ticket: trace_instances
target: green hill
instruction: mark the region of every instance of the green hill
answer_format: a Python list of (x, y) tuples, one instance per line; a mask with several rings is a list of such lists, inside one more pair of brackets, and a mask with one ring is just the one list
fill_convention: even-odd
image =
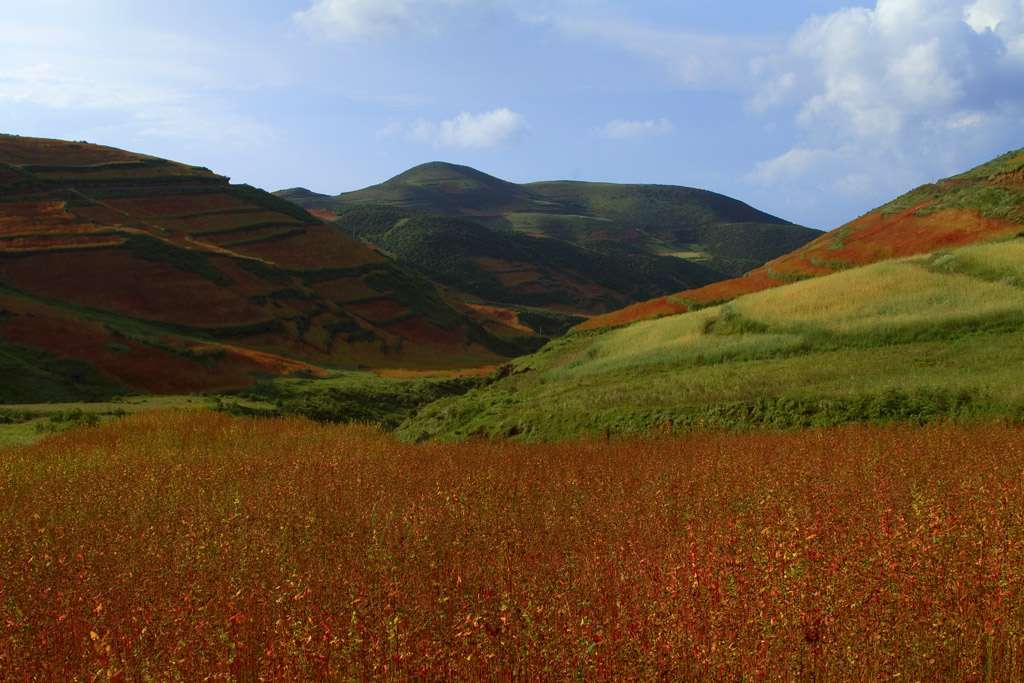
[(726, 275), (738, 275), (815, 238), (820, 232), (793, 224), (757, 210), (737, 200), (703, 190), (676, 186), (638, 185), (562, 181), (521, 184), (510, 183), (465, 166), (439, 162), (420, 165), (378, 185), (332, 197), (297, 188), (276, 193), (308, 209), (331, 211), (354, 204), (375, 204), (416, 210), (434, 214), (465, 217), (489, 229), (551, 238), (606, 254), (610, 244), (628, 245), (630, 252), (650, 258), (669, 256), (698, 263)]

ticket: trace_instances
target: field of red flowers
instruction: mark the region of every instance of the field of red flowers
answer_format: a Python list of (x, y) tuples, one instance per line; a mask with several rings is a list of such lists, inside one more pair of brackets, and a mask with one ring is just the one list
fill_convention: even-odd
[(526, 445), (500, 442), (401, 444), (376, 428), (327, 426), (299, 420), (242, 420), (208, 412), (143, 413), (0, 453), (0, 679), (15, 681), (575, 680), (879, 680), (1019, 681), (1024, 675), (1024, 433), (1015, 425), (857, 426), (806, 432), (739, 434), (707, 433), (619, 441)]

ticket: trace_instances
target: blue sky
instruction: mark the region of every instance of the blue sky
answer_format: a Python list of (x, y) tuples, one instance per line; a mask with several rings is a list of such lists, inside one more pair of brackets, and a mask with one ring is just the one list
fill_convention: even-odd
[(5, 0), (0, 23), (0, 132), (96, 142), (201, 166), (268, 190), (299, 186), (331, 194), (372, 185), (428, 160), (463, 163), (513, 182), (565, 179), (688, 185), (728, 194), (781, 217), (819, 229), (832, 229), (910, 188), (963, 170), (1024, 144), (1024, 0), (870, 0), (858, 4), (828, 0), (776, 0), (772, 2), (648, 0)]

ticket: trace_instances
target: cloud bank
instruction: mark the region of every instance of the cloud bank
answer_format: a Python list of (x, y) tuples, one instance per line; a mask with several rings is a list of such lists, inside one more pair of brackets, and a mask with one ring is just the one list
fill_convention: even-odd
[[(827, 126), (853, 138), (897, 138), (911, 128), (949, 129), (953, 121), (962, 123), (967, 115), (992, 108), (1001, 97), (1001, 82), (1013, 68), (1011, 57), (1020, 32), (1015, 36), (1011, 27), (1021, 10), (1019, 3), (985, 0), (967, 4), (961, 0), (879, 0), (875, 9), (851, 8), (806, 21), (790, 43), (793, 57), (809, 61), (818, 91), (803, 103), (798, 120), (805, 126)], [(995, 27), (1005, 35), (1001, 38), (991, 27)], [(973, 117), (981, 123), (984, 117)]]
[(757, 163), (745, 179), (756, 185), (791, 189), (794, 206), (838, 195), (867, 199), (865, 208), (911, 188), (986, 160), (990, 153), (979, 154), (1019, 130), (1024, 104), (1024, 0), (878, 0), (874, 8), (852, 7), (805, 21), (792, 37), (784, 54), (774, 59), (747, 104), (755, 113), (791, 106), (798, 135), (787, 152)]

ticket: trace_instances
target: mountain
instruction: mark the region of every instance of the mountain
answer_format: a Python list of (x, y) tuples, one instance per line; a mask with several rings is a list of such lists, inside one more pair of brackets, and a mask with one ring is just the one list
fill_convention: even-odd
[[(406, 239), (397, 233), (415, 229), (430, 221), (419, 217), (411, 226), (407, 220), (418, 212), (464, 219), (447, 223), (433, 221), (431, 244), (442, 251), (446, 242), (462, 243), (468, 220), (503, 238), (477, 230), (481, 247), (504, 241), (503, 253), (534, 252), (526, 260), (502, 259), (496, 263), (490, 254), (477, 253), (466, 243), (457, 256), (472, 265), (477, 280), (531, 282), (537, 293), (559, 292), (565, 282), (578, 282), (568, 302), (560, 303), (582, 313), (594, 313), (646, 298), (642, 292), (679, 290), (670, 286), (672, 280), (694, 282), (724, 279), (758, 266), (815, 238), (821, 233), (792, 224), (722, 195), (685, 187), (556, 181), (519, 185), (499, 179), (465, 166), (436, 162), (420, 165), (376, 186), (335, 196), (315, 194), (300, 187), (275, 193), (326, 218), (333, 213), (345, 217), (344, 228), (386, 249), (378, 237), (386, 232), (391, 243)], [(375, 227), (369, 235), (346, 211), (365, 205), (391, 208), (398, 220), (394, 224)], [(530, 305), (513, 286), (503, 285), (503, 297), (494, 300)], [(422, 263), (406, 262), (434, 276), (443, 268)], [(625, 275), (629, 281), (606, 286), (600, 280), (613, 280)], [(452, 286), (465, 288), (465, 282), (445, 281)], [(402, 252), (394, 252), (399, 261), (406, 257)], [(443, 225), (450, 226), (451, 234), (444, 234)], [(554, 261), (543, 259), (548, 252)], [(537, 275), (530, 281), (529, 270)]]
[(1024, 148), (1006, 154), (959, 175), (919, 187), (738, 278), (683, 291), (590, 319), (581, 325), (581, 329), (594, 329), (677, 313), (730, 300), (737, 296), (850, 269), (884, 260), (931, 252), (941, 248), (970, 244), (1015, 235), (1024, 231)]
[(197, 167), (97, 145), (3, 135), (0, 139), (0, 364), (5, 380), (1, 401), (51, 400), (54, 396), (87, 398), (119, 391), (190, 392), (248, 385), (253, 373), (321, 373), (320, 367), (390, 367), (443, 368), (494, 363), (527, 350), (536, 342), (522, 331), (449, 299), (441, 289), (289, 202)]
[(535, 440), (715, 428), (777, 428), (823, 426), (852, 421), (924, 420), (984, 417), (1024, 420), (1024, 151), (1020, 149), (959, 176), (910, 192), (748, 276), (639, 306), (632, 312), (660, 318), (640, 321), (604, 316), (604, 327), (579, 328), (532, 355), (515, 359), (471, 393), (429, 404), (403, 424), (399, 433), (406, 439), (504, 437)]

